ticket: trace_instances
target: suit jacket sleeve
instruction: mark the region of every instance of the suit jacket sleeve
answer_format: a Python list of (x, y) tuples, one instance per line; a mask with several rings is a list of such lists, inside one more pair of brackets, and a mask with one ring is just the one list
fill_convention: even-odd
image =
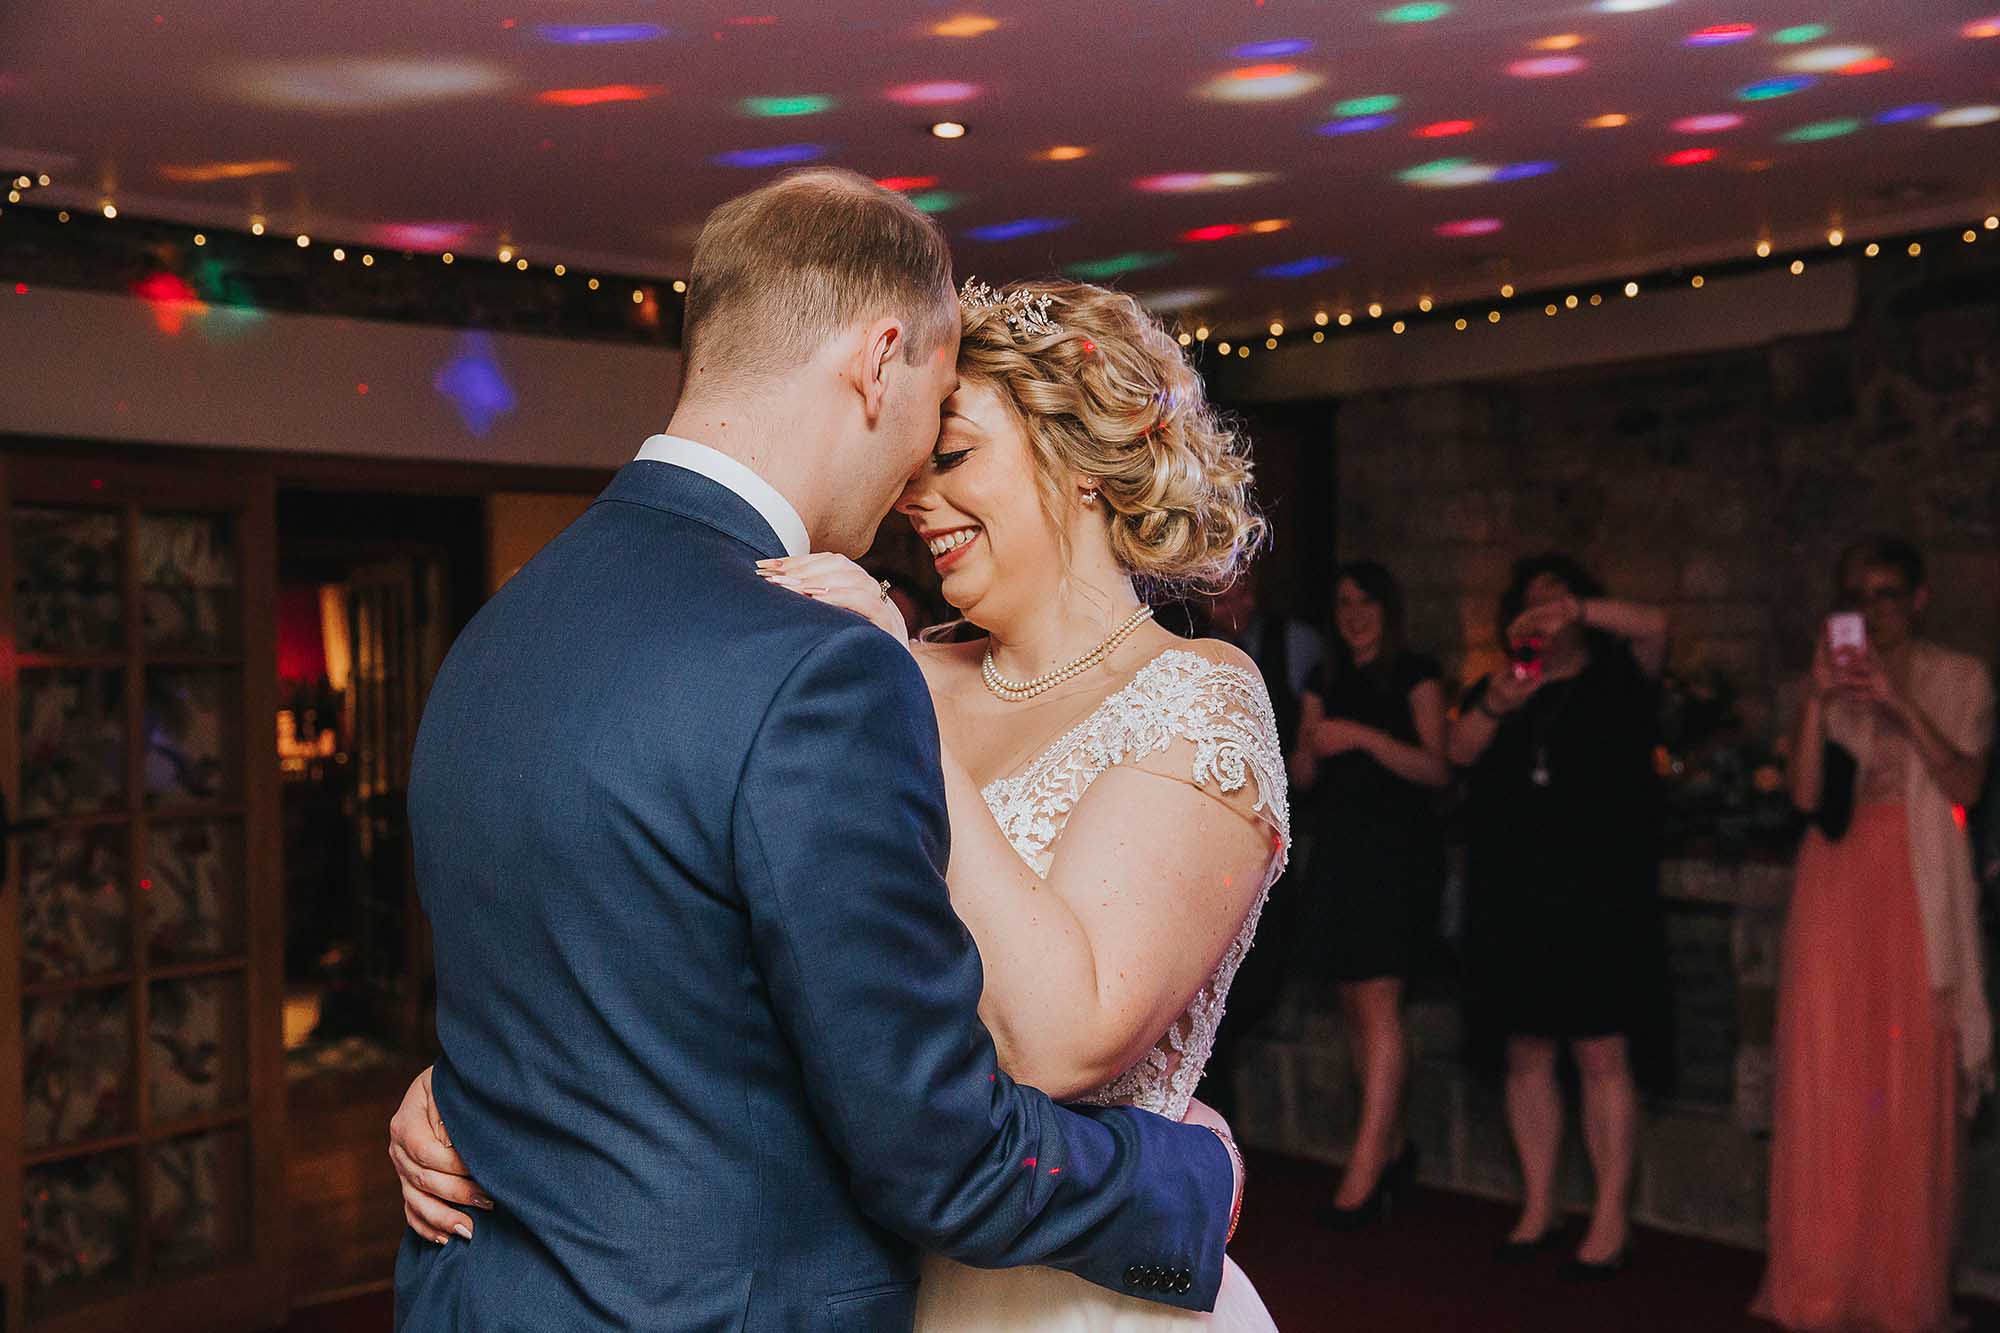
[(858, 623), (822, 641), (793, 669), (761, 725), (736, 796), (736, 864), (752, 921), (752, 945), (781, 1027), (797, 1052), (820, 1125), (850, 1170), (853, 1193), (865, 1212), (923, 1249), (984, 1268), (1046, 1263), (1131, 1295), (1193, 1309), (1211, 1309), (1219, 1286), (1233, 1175), (1225, 1150), (1211, 1133), (1127, 1108), (1069, 1111), (999, 1071), (991, 1038), (976, 1016), (983, 971), (971, 938), (951, 909), (944, 877), (949, 839), (935, 720), (919, 671), (907, 652), (874, 627)]

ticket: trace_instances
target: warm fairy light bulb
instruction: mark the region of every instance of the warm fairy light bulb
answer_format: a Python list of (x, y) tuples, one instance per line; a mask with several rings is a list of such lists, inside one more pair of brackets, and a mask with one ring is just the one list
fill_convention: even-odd
[(1177, 340), (1180, 346), (1187, 347), (1191, 345), (1194, 339), (1190, 333), (1183, 331), (1177, 336)]
[(1545, 315), (1552, 317), (1558, 315), (1558, 307), (1555, 303), (1550, 303), (1545, 306)]
[(1871, 242), (1865, 247), (1864, 254), (1868, 257), (1876, 257), (1880, 252), (1880, 248), (1879, 244)]
[(1222, 341), (1217, 344), (1217, 350), (1220, 355), (1227, 356), (1231, 350), (1231, 345), (1226, 341)]
[(1316, 330), (1313, 335), (1313, 341), (1316, 343), (1323, 343), (1325, 340), (1325, 334), (1323, 330)]
[(51, 182), (51, 178), (45, 173), (37, 176), (37, 184), (42, 187), (47, 187)]
[(1705, 285), (1705, 279), (1703, 275), (1698, 274), (1691, 277), (1691, 287), (1699, 289)]
[(1237, 353), (1240, 358), (1247, 358), (1250, 354), (1251, 348), (1246, 344), (1238, 346)]
[(1211, 331), (1208, 326), (1198, 326), (1195, 332), (1195, 339), (1203, 341), (1207, 340)]
[(553, 273), (559, 277), (566, 275), (566, 265), (559, 263), (553, 267)]
[(113, 204), (107, 202), (102, 207), (103, 216), (107, 219), (115, 219), (118, 215), (118, 211)]
[(1577, 309), (1579, 302), (1578, 298), (1575, 294), (1571, 294), (1565, 297), (1564, 304), (1565, 308), (1570, 309)]
[(520, 258), (515, 261), (516, 268), (521, 271), (526, 271), (529, 267), (529, 262), (524, 258)]
[(1489, 323), (1496, 324), (1501, 320), (1501, 312), (1497, 310), (1490, 310), (1487, 318)]
[(441, 260), (444, 264), (449, 265), (454, 263), (455, 257), (452, 252), (447, 251), (442, 253)]
[(1392, 325), (1392, 333), (1400, 335), (1405, 331), (1407, 326), (1404, 320), (1398, 319)]
[(1990, 231), (2000, 229), (2000, 215), (1988, 215), (1984, 220), (1983, 225), (1985, 229)]
[(1329, 317), (1326, 311), (1319, 311), (1314, 315), (1315, 324), (1322, 327), (1328, 324)]
[(1805, 268), (1803, 260), (1794, 259), (1789, 266), (1789, 271), (1795, 276), (1803, 273)]
[(1515, 287), (1510, 283), (1501, 285), (1500, 293), (1503, 298), (1512, 298), (1515, 293)]
[(1433, 300), (1428, 296), (1420, 297), (1419, 306), (1420, 311), (1428, 313), (1433, 309)]
[(594, 277), (588, 280), (588, 286), (589, 290), (595, 291), (599, 289), (601, 284), (599, 279)]
[(963, 138), (967, 132), (966, 126), (961, 123), (952, 121), (934, 123), (930, 128), (930, 133), (935, 137), (947, 140), (952, 140)]
[(1460, 317), (1455, 320), (1454, 328), (1458, 331), (1465, 331), (1468, 327), (1468, 322), (1464, 317)]
[(1626, 297), (1631, 298), (1636, 297), (1639, 292), (1639, 284), (1635, 281), (1628, 281), (1624, 286), (1623, 290)]
[(1589, 299), (1589, 303), (1594, 307), (1602, 305), (1603, 296), (1599, 293), (1593, 293)]
[(193, 237), (193, 244), (198, 247), (205, 246), (208, 241), (204, 233), (195, 233)]
[(1828, 245), (1839, 248), (1845, 241), (1845, 231), (1838, 227), (1829, 230), (1827, 237)]
[(332, 252), (333, 259), (338, 262), (343, 262), (346, 258), (346, 253), (343, 248), (335, 247)]
[(1275, 349), (1278, 345), (1277, 339), (1274, 337), (1266, 339), (1265, 345), (1267, 349)]
[(1353, 315), (1349, 312), (1342, 312), (1337, 320), (1341, 327), (1347, 327), (1351, 325), (1353, 321)]
[(251, 231), (253, 235), (262, 237), (266, 230), (264, 222), (260, 220), (254, 220), (251, 225)]
[(361, 263), (365, 266), (373, 266), (375, 261), (373, 255), (369, 253), (364, 253), (361, 258)]
[(514, 257), (514, 253), (511, 247), (502, 247), (498, 252), (498, 258), (499, 262), (506, 263), (511, 262)]
[(1921, 243), (1912, 241), (1908, 247), (1908, 254), (1912, 257), (1917, 257), (1921, 255), (1922, 251)]
[(672, 284), (672, 290), (678, 294), (687, 292), (687, 283), (683, 280), (676, 279)]
[(301, 234), (296, 237), (296, 244), (300, 249), (308, 248), (310, 244), (310, 239), (308, 235)]
[(19, 189), (10, 189), (8, 193), (8, 202), (16, 204), (20, 202), (21, 196)]
[(1761, 258), (1768, 258), (1772, 252), (1772, 247), (1771, 242), (1767, 239), (1760, 239), (1756, 246), (1756, 254)]
[(1371, 303), (1367, 308), (1370, 318), (1380, 318), (1383, 313), (1383, 307), (1378, 303)]
[(1274, 337), (1281, 336), (1284, 331), (1283, 323), (1274, 321), (1269, 326), (1269, 333)]

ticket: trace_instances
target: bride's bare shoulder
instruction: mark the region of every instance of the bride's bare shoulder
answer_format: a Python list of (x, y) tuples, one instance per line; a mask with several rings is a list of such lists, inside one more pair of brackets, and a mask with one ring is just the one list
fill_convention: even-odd
[(956, 685), (977, 674), (984, 641), (976, 640), (971, 642), (939, 643), (917, 641), (912, 643), (912, 650), (933, 696), (949, 691)]
[(1234, 645), (1223, 640), (1210, 638), (1199, 638), (1186, 641), (1181, 645), (1182, 650), (1193, 653), (1214, 665), (1232, 667), (1249, 673), (1254, 676), (1258, 674), (1254, 661), (1244, 652)]

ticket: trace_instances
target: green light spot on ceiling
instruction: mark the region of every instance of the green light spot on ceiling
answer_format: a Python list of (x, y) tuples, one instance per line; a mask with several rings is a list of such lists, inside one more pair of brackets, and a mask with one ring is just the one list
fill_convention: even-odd
[(812, 115), (828, 110), (834, 105), (834, 98), (820, 95), (799, 95), (795, 96), (749, 97), (742, 99), (739, 105), (744, 114), (759, 118), (779, 118)]
[(910, 203), (920, 211), (933, 214), (947, 212), (965, 202), (966, 195), (945, 191), (929, 191), (908, 196)]
[(1793, 143), (1816, 142), (1840, 137), (1853, 133), (1861, 127), (1861, 121), (1856, 118), (1840, 118), (1807, 124), (1786, 132), (1779, 136), (1782, 142)]
[(1398, 173), (1398, 179), (1407, 182), (1415, 182), (1456, 171), (1470, 165), (1471, 159), (1460, 157), (1454, 157), (1435, 160), (1405, 169)]
[(1828, 34), (1830, 30), (1826, 24), (1805, 24), (1787, 27), (1774, 32), (1770, 36), (1771, 42), (1781, 45), (1802, 45), (1818, 40)]
[(1085, 280), (1101, 280), (1164, 264), (1173, 257), (1169, 254), (1154, 252), (1128, 252), (1117, 256), (1069, 265), (1064, 270), (1068, 275)]
[(1401, 98), (1397, 95), (1384, 94), (1347, 99), (1333, 106), (1333, 114), (1344, 117), (1353, 117), (1380, 114), (1392, 111), (1400, 105)]
[(1383, 10), (1376, 16), (1381, 22), (1395, 24), (1407, 24), (1429, 22), (1442, 18), (1451, 12), (1452, 6), (1446, 3), (1407, 3)]

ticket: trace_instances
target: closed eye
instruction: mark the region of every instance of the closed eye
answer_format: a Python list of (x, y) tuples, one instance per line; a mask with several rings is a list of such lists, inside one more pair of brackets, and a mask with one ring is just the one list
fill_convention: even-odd
[(932, 456), (931, 463), (933, 470), (939, 472), (950, 471), (961, 463), (973, 451), (970, 449), (947, 451), (935, 451)]

